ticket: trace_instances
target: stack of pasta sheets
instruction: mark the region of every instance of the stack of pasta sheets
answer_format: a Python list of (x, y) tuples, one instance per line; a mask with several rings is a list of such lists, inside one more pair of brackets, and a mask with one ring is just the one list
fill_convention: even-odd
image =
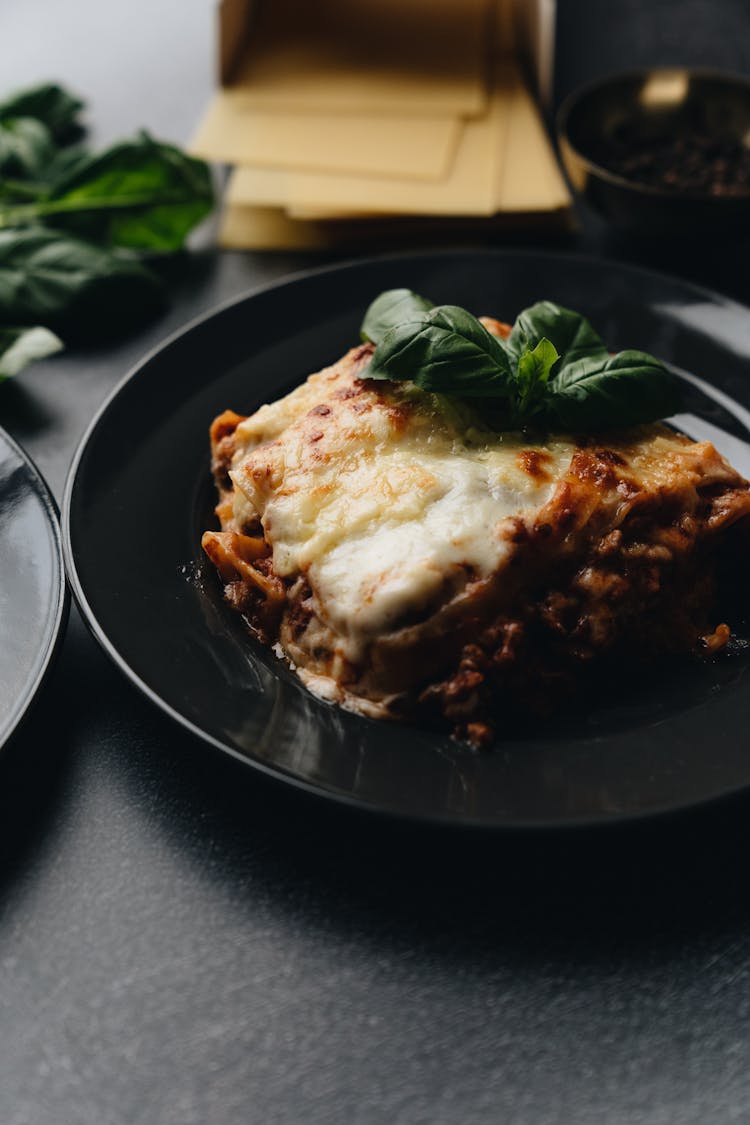
[(245, 48), (239, 53), (229, 82), (216, 93), (190, 146), (197, 156), (231, 165), (220, 238), (226, 247), (257, 249), (322, 249), (345, 242), (381, 241), (421, 232), (504, 229), (523, 220), (564, 221), (569, 213), (570, 199), (536, 105), (522, 77), (514, 52), (514, 26), (507, 4), (493, 0), (318, 0), (313, 5), (294, 0), (270, 0), (256, 4)]

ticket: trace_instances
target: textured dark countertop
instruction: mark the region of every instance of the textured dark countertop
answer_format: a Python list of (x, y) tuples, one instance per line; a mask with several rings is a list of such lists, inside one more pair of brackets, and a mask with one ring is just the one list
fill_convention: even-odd
[[(153, 709), (107, 662), (73, 611), (61, 657), (33, 715), (0, 763), (0, 1118), (3, 1125), (267, 1125), (381, 1123), (548, 1125), (559, 1122), (712, 1125), (750, 1120), (750, 798), (643, 825), (593, 832), (487, 835), (393, 825), (296, 794), (210, 752)], [(147, 123), (155, 133), (185, 141), (211, 89), (211, 0), (105, 3), (5, 0), (0, 22), (3, 85), (60, 77), (90, 99), (94, 135), (103, 141)], [(33, 455), (59, 499), (74, 446), (96, 407), (133, 361), (172, 330), (220, 300), (309, 263), (301, 256), (221, 254), (204, 249), (191, 258), (167, 316), (124, 344), (44, 362), (0, 390), (0, 421)], [(746, 4), (661, 2), (616, 4), (617, 40), (594, 14), (585, 51), (571, 29), (574, 15), (610, 6), (566, 0), (560, 81), (572, 85), (604, 67), (647, 61), (698, 61), (745, 68), (750, 28)], [(750, 300), (746, 243), (645, 245), (611, 235), (587, 218), (570, 247), (658, 266)]]

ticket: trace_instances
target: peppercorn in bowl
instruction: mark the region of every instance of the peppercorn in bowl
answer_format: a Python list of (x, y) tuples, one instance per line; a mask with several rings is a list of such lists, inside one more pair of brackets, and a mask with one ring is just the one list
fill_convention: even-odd
[(705, 232), (750, 228), (750, 79), (709, 70), (657, 69), (617, 74), (591, 84), (569, 96), (558, 113), (558, 137), (563, 164), (573, 185), (591, 206), (616, 224), (658, 233)]

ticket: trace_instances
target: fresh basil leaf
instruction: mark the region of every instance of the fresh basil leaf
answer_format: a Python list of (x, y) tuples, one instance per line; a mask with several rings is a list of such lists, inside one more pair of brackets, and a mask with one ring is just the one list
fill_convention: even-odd
[(560, 357), (554, 345), (544, 336), (532, 351), (526, 351), (519, 357), (518, 368), (518, 378), (525, 383), (547, 383), (552, 368)]
[(524, 310), (518, 315), (508, 340), (508, 347), (519, 357), (525, 351), (532, 351), (543, 338), (547, 338), (559, 352), (560, 362), (558, 371), (568, 364), (589, 355), (608, 355), (605, 344), (586, 318), (575, 312), (548, 301), (542, 301)]
[(84, 141), (79, 143), (69, 144), (57, 150), (50, 163), (45, 170), (43, 178), (45, 183), (51, 187), (56, 186), (80, 167), (87, 161), (91, 159), (91, 153), (88, 146)]
[(17, 204), (26, 201), (36, 201), (47, 196), (48, 191), (47, 185), (40, 181), (34, 181), (26, 179), (21, 180), (10, 177), (0, 177), (0, 204)]
[(568, 365), (558, 374), (551, 385), (552, 394), (547, 401), (547, 410), (552, 420), (569, 429), (628, 426), (658, 420), (677, 412), (680, 404), (679, 386), (674, 376), (653, 357), (640, 351), (626, 350), (615, 355), (602, 358), (590, 356)]
[(42, 221), (64, 226), (66, 230), (108, 245), (155, 252), (170, 252), (180, 248), (190, 230), (211, 211), (214, 199), (210, 170), (204, 162), (188, 156), (173, 146), (159, 142), (143, 132), (137, 139), (118, 144), (101, 154), (78, 163), (54, 188), (48, 198), (37, 203), (11, 207), (0, 205), (0, 228)]
[(61, 333), (66, 340), (97, 340), (118, 333), (143, 322), (162, 308), (164, 303), (163, 286), (158, 276), (132, 258), (95, 246), (53, 230), (31, 228), (0, 232), (0, 323), (22, 326), (44, 324)]
[(401, 323), (418, 319), (419, 315), (433, 308), (433, 303), (408, 289), (403, 288), (389, 290), (382, 293), (371, 303), (365, 315), (360, 332), (362, 340), (378, 344), (387, 332)]
[[(0, 121), (0, 201), (8, 205), (42, 201), (49, 198), (57, 184), (90, 158), (88, 147), (82, 143), (69, 144), (59, 149), (55, 148), (44, 125), (32, 118)], [(20, 122), (24, 122), (24, 131), (21, 135), (16, 127)]]
[(62, 341), (47, 328), (40, 326), (31, 327), (0, 327), (0, 381), (15, 375), (32, 362), (60, 351), (63, 347)]
[(375, 379), (411, 380), (424, 390), (467, 397), (486, 396), (502, 397), (509, 394), (513, 376), (510, 359), (500, 342), (488, 332), (476, 318), (460, 307), (446, 305), (437, 307), (415, 319), (399, 325), (388, 331), (377, 346), (366, 374)]
[(49, 130), (42, 122), (30, 117), (0, 120), (0, 177), (39, 180), (43, 178), (46, 169), (54, 158), (55, 150)]
[(522, 423), (541, 411), (547, 394), (547, 386), (551, 370), (559, 358), (557, 351), (552, 343), (543, 337), (532, 351), (524, 351), (518, 359), (515, 382), (515, 393), (512, 409), (513, 420), (517, 423)]
[(81, 100), (57, 84), (49, 83), (18, 91), (0, 102), (0, 121), (5, 121), (15, 118), (34, 118), (45, 125), (56, 142), (60, 143), (80, 131), (77, 118), (84, 104)]

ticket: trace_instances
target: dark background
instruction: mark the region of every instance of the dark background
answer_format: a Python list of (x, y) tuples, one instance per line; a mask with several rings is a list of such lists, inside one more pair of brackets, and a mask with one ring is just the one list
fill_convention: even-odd
[(555, 78), (555, 97), (560, 100), (576, 87), (615, 71), (647, 66), (670, 66), (713, 67), (746, 74), (750, 72), (750, 14), (746, 0), (615, 0), (558, 0), (557, 39), (557, 62)]
[[(73, 611), (61, 658), (29, 721), (0, 762), (0, 1121), (5, 1125), (172, 1125), (407, 1123), (728, 1123), (750, 1119), (750, 933), (748, 797), (652, 823), (602, 831), (489, 835), (395, 825), (292, 793), (190, 740), (136, 693), (104, 658)], [(158, 135), (185, 142), (212, 87), (212, 5), (206, 0), (121, 3), (4, 0), (0, 18), (0, 75), (8, 87), (57, 77), (89, 99), (94, 138), (104, 142), (146, 124)], [(176, 272), (173, 308), (147, 330), (117, 347), (64, 354), (0, 388), (0, 421), (35, 457), (59, 499), (75, 443), (109, 389), (147, 349), (198, 313), (246, 289), (317, 261), (300, 255), (217, 254), (204, 245)], [(612, 69), (647, 63), (698, 63), (748, 70), (750, 11), (745, 3), (561, 1), (558, 92)], [(659, 266), (750, 301), (746, 237), (717, 242), (702, 235), (656, 245), (612, 234), (597, 220), (582, 214), (582, 229), (564, 247)]]

